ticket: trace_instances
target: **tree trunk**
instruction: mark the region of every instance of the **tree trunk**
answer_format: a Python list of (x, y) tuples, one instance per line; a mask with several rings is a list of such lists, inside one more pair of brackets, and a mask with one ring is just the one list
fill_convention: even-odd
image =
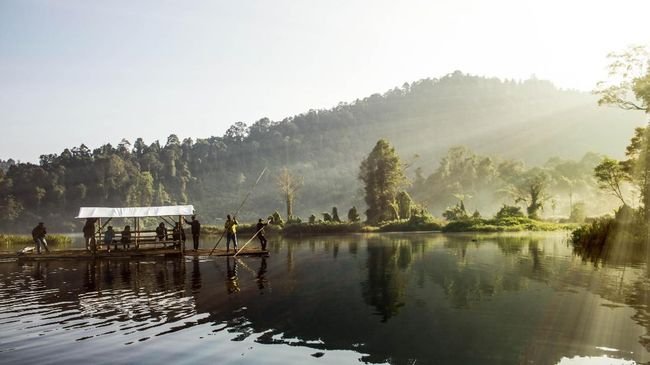
[(292, 216), (292, 199), (293, 201), (291, 194), (287, 194), (286, 197), (286, 202), (287, 220), (289, 220)]

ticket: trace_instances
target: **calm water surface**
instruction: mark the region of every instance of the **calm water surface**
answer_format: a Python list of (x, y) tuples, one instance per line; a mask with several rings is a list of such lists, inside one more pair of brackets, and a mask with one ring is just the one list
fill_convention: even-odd
[(624, 252), (606, 258), (576, 254), (566, 242), (566, 233), (528, 234), (505, 235), (381, 234), (271, 240), (270, 258), (217, 258), (185, 259), (18, 262), (0, 262), (0, 362), (16, 364), (79, 363), (114, 363), (325, 364), (370, 363), (413, 364), (514, 364), (641, 363), (650, 361), (650, 343), (648, 310), (650, 287), (648, 267), (635, 252)]

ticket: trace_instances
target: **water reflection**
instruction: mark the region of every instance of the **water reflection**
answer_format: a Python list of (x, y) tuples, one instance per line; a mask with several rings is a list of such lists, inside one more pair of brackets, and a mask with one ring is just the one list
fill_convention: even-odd
[(383, 322), (385, 322), (398, 313), (400, 307), (404, 305), (404, 297), (406, 285), (406, 270), (411, 262), (412, 258), (411, 251), (412, 247), (406, 242), (386, 242), (380, 238), (368, 239), (367, 250), (367, 279), (362, 284), (362, 294), (366, 303), (375, 307)]
[[(603, 258), (575, 252), (563, 235), (459, 235), (390, 234), (313, 238), (303, 241), (277, 240), (270, 246), (272, 257), (164, 259), (142, 261), (121, 259), (1, 263), (0, 268), (0, 347), (5, 362), (41, 362), (56, 353), (56, 362), (81, 363), (90, 358), (106, 358), (116, 362), (157, 362), (150, 353), (163, 353), (179, 362), (236, 362), (259, 363), (272, 360), (285, 363), (321, 362), (342, 363), (353, 362), (406, 364), (419, 363), (557, 363), (562, 359), (595, 358), (603, 355), (648, 362), (650, 282), (646, 266), (634, 258), (626, 262), (621, 254)], [(74, 343), (76, 352), (65, 351)], [(191, 352), (192, 358), (177, 357)], [(237, 358), (225, 354), (231, 350)]]

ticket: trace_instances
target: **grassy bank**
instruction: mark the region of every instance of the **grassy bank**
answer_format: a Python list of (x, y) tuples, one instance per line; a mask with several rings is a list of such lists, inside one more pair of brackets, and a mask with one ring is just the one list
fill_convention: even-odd
[(525, 217), (506, 217), (497, 219), (472, 219), (450, 222), (442, 228), (442, 232), (507, 232), (530, 231), (546, 231), (569, 230), (576, 228), (577, 224), (562, 224), (558, 223), (535, 220)]
[(572, 241), (574, 245), (587, 249), (604, 247), (608, 245), (612, 245), (624, 243), (629, 244), (644, 244), (646, 239), (647, 231), (647, 224), (641, 212), (628, 207), (622, 207), (616, 212), (614, 217), (603, 217), (595, 219), (590, 223), (579, 227), (572, 232)]
[(426, 231), (440, 231), (443, 227), (443, 223), (434, 221), (424, 221), (402, 220), (395, 221), (389, 222), (378, 227), (379, 232), (403, 232)]
[[(433, 219), (413, 220), (415, 219), (400, 220), (384, 223), (378, 226), (372, 226), (361, 223), (335, 222), (297, 223), (286, 224), (282, 227), (270, 225), (264, 230), (269, 234), (275, 233), (287, 236), (340, 234), (353, 233), (388, 232), (440, 231), (445, 232), (508, 232), (531, 231), (551, 231), (575, 229), (579, 225), (573, 224), (564, 224), (535, 220), (524, 217), (506, 217), (497, 219), (470, 219), (450, 222), (446, 223)], [(237, 229), (238, 234), (251, 235), (256, 232), (256, 224), (240, 224)], [(202, 227), (202, 234), (214, 234), (221, 235), (223, 231), (222, 227), (208, 226), (204, 231)]]
[[(34, 246), (34, 242), (31, 235), (20, 235), (4, 234), (0, 234), (0, 243), (3, 247), (14, 248), (21, 248), (27, 246)], [(49, 234), (45, 237), (49, 247), (65, 247), (71, 245), (72, 241), (70, 237), (64, 235), (54, 234)]]

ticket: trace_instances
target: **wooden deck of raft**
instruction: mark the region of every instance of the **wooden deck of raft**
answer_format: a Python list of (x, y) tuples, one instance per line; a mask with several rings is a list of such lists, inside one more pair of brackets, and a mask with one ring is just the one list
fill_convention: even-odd
[[(152, 249), (114, 250), (110, 252), (104, 250), (93, 253), (83, 249), (59, 250), (52, 250), (48, 253), (30, 253), (0, 252), (0, 260), (11, 260), (15, 259), (28, 260), (83, 259), (91, 259), (114, 258), (129, 259), (153, 257), (180, 257), (184, 256), (195, 257), (201, 257), (208, 256), (212, 249), (186, 250), (184, 254), (177, 249), (163, 248), (154, 248)], [(250, 249), (245, 248), (237, 256), (268, 256), (270, 252), (252, 248)], [(217, 249), (212, 253), (212, 257), (233, 256), (235, 251), (231, 250), (227, 253), (225, 249)]]

